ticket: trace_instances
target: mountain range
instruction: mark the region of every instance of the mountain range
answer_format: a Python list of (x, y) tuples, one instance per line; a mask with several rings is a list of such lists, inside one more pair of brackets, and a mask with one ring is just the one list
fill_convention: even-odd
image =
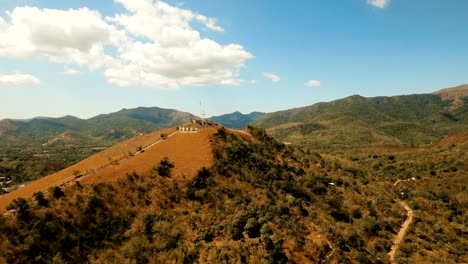
[(377, 146), (414, 146), (434, 142), (462, 130), (468, 129), (468, 84), (457, 87), (446, 89), (430, 94), (419, 94), (388, 97), (383, 96), (368, 98), (356, 95), (327, 103), (319, 103), (309, 106), (266, 114), (253, 121), (254, 125), (266, 128), (268, 132), (279, 140), (291, 142), (312, 148), (327, 149), (334, 149), (346, 147)]
[(67, 142), (62, 140), (64, 132), (69, 140), (73, 136), (77, 144), (93, 145), (112, 144), (124, 139), (132, 137), (142, 133), (148, 133), (153, 131), (187, 122), (195, 117), (194, 115), (184, 112), (171, 109), (166, 109), (155, 107), (139, 107), (134, 109), (123, 109), (117, 112), (99, 115), (88, 119), (82, 119), (72, 116), (66, 116), (58, 118), (50, 118), (46, 117), (34, 118), (30, 120), (20, 120), (4, 119), (0, 121), (0, 145), (44, 144), (48, 142)]
[[(270, 113), (253, 112), (249, 114), (243, 114), (239, 112), (211, 117), (211, 120), (229, 128), (241, 129), (250, 124), (264, 128), (272, 135), (279, 140), (313, 148), (328, 149), (362, 146), (402, 146), (428, 144), (468, 128), (468, 85), (462, 85), (457, 87), (444, 89), (432, 94), (419, 94), (388, 97), (383, 96), (368, 98), (356, 95), (330, 102), (317, 103), (309, 106)], [(20, 120), (4, 119), (0, 121), (0, 146), (37, 145), (51, 144), (100, 145), (110, 145), (133, 136), (184, 123), (197, 117), (189, 113), (176, 110), (153, 107), (141, 107), (133, 109), (123, 109), (114, 113), (98, 115), (89, 119), (81, 119), (71, 116), (56, 118), (39, 117), (28, 120)]]

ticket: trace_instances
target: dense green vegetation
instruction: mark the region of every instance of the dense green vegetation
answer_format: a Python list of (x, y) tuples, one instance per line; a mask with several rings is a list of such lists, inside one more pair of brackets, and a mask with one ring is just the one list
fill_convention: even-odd
[(79, 147), (69, 146), (62, 144), (56, 144), (46, 147), (39, 146), (35, 147), (9, 147), (0, 149), (0, 195), (5, 192), (2, 188), (11, 188), (19, 184), (29, 182), (51, 174), (70, 166), (101, 150), (101, 147)]

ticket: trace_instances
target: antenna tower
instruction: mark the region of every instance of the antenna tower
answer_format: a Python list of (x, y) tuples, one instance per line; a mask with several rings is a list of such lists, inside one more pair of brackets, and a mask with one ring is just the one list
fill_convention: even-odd
[(206, 114), (202, 105), (202, 103), (200, 100), (200, 108), (201, 114), (200, 114), (202, 118), (201, 121), (201, 125), (204, 126), (205, 122), (205, 118)]

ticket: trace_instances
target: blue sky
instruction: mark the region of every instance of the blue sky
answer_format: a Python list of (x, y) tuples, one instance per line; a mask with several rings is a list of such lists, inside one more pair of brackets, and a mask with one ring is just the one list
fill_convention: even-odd
[(36, 116), (54, 116), (73, 115), (83, 118), (140, 106), (154, 106), (176, 109), (198, 114), (201, 100), (208, 115), (218, 115), (238, 110), (245, 113), (253, 111), (274, 111), (309, 105), (322, 101), (329, 101), (355, 94), (368, 96), (429, 93), (439, 89), (468, 83), (468, 1), (464, 0), (345, 0), (309, 0), (305, 1), (237, 0), (170, 1), (132, 0), (69, 1), (47, 0), (1, 0), (0, 5), (0, 113), (0, 118), (28, 118)]

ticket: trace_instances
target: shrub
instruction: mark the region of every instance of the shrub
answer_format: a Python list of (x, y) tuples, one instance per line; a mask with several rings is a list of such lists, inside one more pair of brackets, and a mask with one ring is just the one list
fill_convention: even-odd
[(255, 238), (260, 236), (260, 230), (261, 226), (258, 222), (256, 218), (249, 218), (244, 228), (247, 231), (249, 238)]
[(218, 127), (217, 134), (221, 140), (222, 139), (224, 142), (227, 138), (226, 129), (224, 127), (220, 127), (219, 129)]
[(53, 198), (58, 199), (65, 196), (65, 194), (61, 189), (59, 186), (57, 186), (49, 188), (49, 192), (51, 193)]
[(206, 188), (209, 184), (210, 183), (209, 179), (211, 175), (211, 172), (205, 167), (204, 167), (199, 170), (199, 171), (192, 182), (191, 187), (192, 188), (197, 190), (199, 189)]
[(344, 222), (349, 223), (351, 222), (351, 220), (346, 212), (340, 210), (336, 210), (331, 212), (331, 215), (335, 220)]
[(33, 194), (33, 198), (36, 200), (38, 205), (44, 207), (48, 207), (49, 203), (49, 202), (46, 198), (45, 200), (45, 196), (43, 192), (37, 192)]
[(29, 220), (30, 216), (30, 207), (26, 199), (22, 198), (18, 198), (14, 200), (12, 200), (14, 201), (5, 208), (8, 210), (17, 210), (17, 218), (19, 221), (23, 221), (26, 222)]
[(162, 159), (159, 164), (156, 168), (155, 170), (157, 171), (158, 175), (162, 176), (163, 177), (170, 177), (171, 175), (171, 169), (174, 168), (174, 163), (170, 162), (168, 158), (166, 157)]
[(362, 214), (359, 208), (355, 208), (352, 212), (352, 217), (356, 219), (360, 219), (362, 216)]
[(347, 240), (347, 244), (354, 248), (360, 249), (364, 247), (365, 246), (365, 242), (363, 238), (357, 234), (355, 233), (354, 233), (350, 235)]

